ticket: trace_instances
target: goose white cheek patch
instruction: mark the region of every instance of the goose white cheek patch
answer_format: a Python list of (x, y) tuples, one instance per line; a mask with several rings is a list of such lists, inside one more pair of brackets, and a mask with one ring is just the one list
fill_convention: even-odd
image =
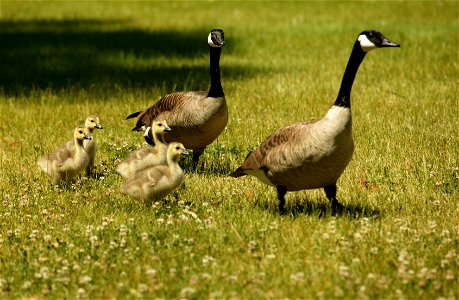
[(368, 39), (367, 36), (362, 34), (358, 37), (358, 41), (359, 41), (362, 48), (364, 52), (369, 52), (369, 51), (374, 49), (377, 48), (375, 44)]

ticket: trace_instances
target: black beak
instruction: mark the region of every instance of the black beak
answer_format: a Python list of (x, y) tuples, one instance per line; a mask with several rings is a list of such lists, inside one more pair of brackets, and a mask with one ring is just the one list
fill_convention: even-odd
[(400, 45), (401, 44), (394, 42), (387, 38), (384, 38), (380, 46), (381, 47), (400, 47)]

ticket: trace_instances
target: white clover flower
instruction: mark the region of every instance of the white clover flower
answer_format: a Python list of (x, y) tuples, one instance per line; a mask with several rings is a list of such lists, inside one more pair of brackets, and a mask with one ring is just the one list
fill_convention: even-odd
[(121, 226), (120, 224), (120, 236), (126, 236), (127, 234), (127, 230), (128, 230), (126, 225), (122, 224)]
[(140, 293), (144, 293), (148, 291), (148, 286), (146, 284), (140, 283), (138, 286), (138, 290)]
[(88, 283), (91, 282), (92, 278), (90, 276), (86, 275), (82, 276), (81, 276), (79, 280), (79, 284), (82, 284), (83, 285)]
[(195, 289), (191, 287), (186, 287), (182, 289), (180, 294), (182, 298), (188, 298), (192, 296), (195, 292)]
[(155, 277), (157, 273), (157, 270), (155, 269), (147, 269), (145, 273), (146, 273), (147, 276), (151, 277)]

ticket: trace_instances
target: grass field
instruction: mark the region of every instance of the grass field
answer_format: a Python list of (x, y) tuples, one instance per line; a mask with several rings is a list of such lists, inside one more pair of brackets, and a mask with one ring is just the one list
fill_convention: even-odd
[[(370, 2), (114, 2), (1, 1), (0, 90), (0, 169), (0, 298), (318, 298), (373, 299), (382, 298), (459, 299), (459, 136), (458, 132), (459, 12), (458, 1)], [(357, 75), (352, 94), (355, 156), (338, 183), (338, 198), (348, 208), (342, 216), (319, 216), (328, 199), (320, 189), (286, 194), (286, 216), (278, 215), (275, 190), (249, 177), (234, 179), (226, 175), (238, 167), (249, 150), (256, 146), (278, 127), (296, 122), (320, 119), (333, 103), (355, 38), (363, 29), (377, 29), (401, 45), (401, 49), (381, 49), (368, 54)], [(143, 144), (142, 136), (130, 131), (134, 122), (124, 120), (127, 115), (146, 107), (163, 95), (178, 90), (207, 90), (209, 85), (207, 35), (211, 28), (224, 28), (226, 42), (221, 59), (222, 82), (231, 115), (226, 131), (203, 154), (199, 172), (190, 171), (190, 159), (182, 162), (186, 173), (185, 186), (173, 195), (149, 208), (118, 192), (122, 179), (115, 171), (116, 163)], [(66, 185), (53, 186), (35, 164), (38, 158), (71, 138), (72, 129), (91, 113), (98, 114), (105, 129), (96, 132), (98, 178), (81, 177)]]

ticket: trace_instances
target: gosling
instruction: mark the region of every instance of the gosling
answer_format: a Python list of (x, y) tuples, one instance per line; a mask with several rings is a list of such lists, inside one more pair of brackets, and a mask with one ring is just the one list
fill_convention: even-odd
[[(89, 176), (91, 175), (94, 169), (94, 164), (96, 153), (96, 146), (94, 138), (90, 140), (84, 140), (83, 145), (86, 152), (89, 156), (89, 161), (86, 167), (86, 175)], [(91, 135), (92, 136), (94, 129), (104, 129), (100, 123), (99, 118), (95, 115), (89, 115), (85, 121), (84, 127), (86, 127)], [(72, 140), (67, 143), (68, 150), (74, 151), (75, 144)]]
[(179, 158), (183, 155), (189, 155), (182, 143), (174, 142), (169, 144), (167, 154), (167, 165), (156, 166), (148, 168), (137, 174), (134, 179), (123, 184), (120, 189), (121, 193), (126, 194), (143, 201), (148, 205), (155, 201), (162, 199), (170, 193), (180, 187), (184, 181), (184, 173), (178, 163)]
[(49, 175), (53, 184), (57, 184), (63, 181), (67, 181), (81, 173), (87, 166), (89, 162), (89, 155), (84, 149), (84, 140), (91, 140), (92, 138), (89, 133), (89, 129), (82, 126), (75, 127), (73, 142), (75, 146), (73, 149), (69, 149), (66, 144), (41, 158), (37, 163), (42, 171)]
[[(148, 146), (132, 152), (129, 157), (117, 166), (116, 170), (125, 180), (133, 179), (137, 173), (147, 168), (167, 164), (167, 155), (168, 145), (164, 139), (164, 134), (171, 131), (171, 129), (164, 120), (158, 120), (152, 122), (152, 133), (154, 144), (154, 146)], [(149, 127), (144, 134), (147, 136), (151, 128)]]

